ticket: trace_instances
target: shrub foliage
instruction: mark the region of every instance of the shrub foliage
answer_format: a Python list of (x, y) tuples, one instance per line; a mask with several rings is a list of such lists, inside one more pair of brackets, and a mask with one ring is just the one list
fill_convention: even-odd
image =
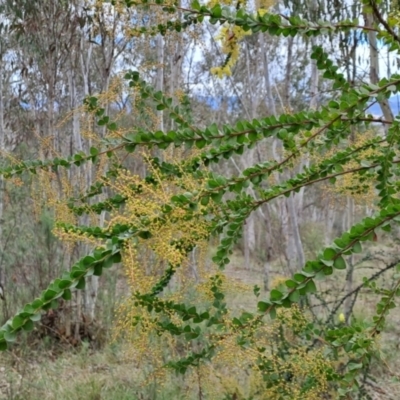
[[(378, 353), (375, 341), (399, 292), (400, 275), (390, 288), (376, 289), (381, 295), (372, 324), (331, 324), (324, 327), (309, 323), (304, 311), (310, 295), (320, 292), (316, 282), (347, 268), (346, 258), (353, 253), (362, 253), (365, 242), (374, 240), (377, 230), (387, 231), (400, 220), (400, 203), (398, 194), (400, 119), (390, 121), (367, 114), (368, 105), (388, 98), (400, 90), (400, 75), (393, 75), (374, 84), (351, 85), (321, 46), (314, 46), (311, 56), (323, 77), (333, 88), (332, 97), (317, 110), (312, 109), (293, 114), (284, 114), (223, 125), (193, 126), (186, 96), (179, 105), (147, 83), (136, 70), (125, 73), (126, 84), (136, 93), (136, 105), (139, 110), (156, 109), (173, 121), (173, 130), (161, 131), (133, 127), (120, 135), (118, 121), (109, 116), (96, 95), (86, 98), (84, 107), (108, 133), (105, 139), (87, 153), (78, 153), (70, 157), (21, 162), (4, 168), (1, 172), (6, 179), (22, 173), (39, 174), (87, 164), (108, 168), (83, 197), (68, 199), (68, 213), (76, 215), (109, 213), (106, 226), (79, 226), (69, 222), (58, 221), (58, 232), (95, 243), (94, 250), (78, 261), (0, 329), (0, 349), (5, 350), (21, 330), (31, 331), (44, 311), (56, 307), (60, 299), (70, 300), (73, 291), (85, 288), (85, 279), (91, 275), (100, 276), (104, 270), (120, 263), (126, 264), (133, 295), (121, 310), (120, 330), (126, 335), (141, 330), (143, 349), (149, 352), (151, 341), (160, 336), (181, 349), (158, 361), (160, 369), (166, 367), (181, 373), (207, 374), (220, 363), (231, 366), (232, 376), (239, 373), (238, 365), (249, 367), (254, 373), (254, 395), (268, 389), (271, 398), (319, 398), (334, 388), (342, 397), (360, 391), (361, 382)], [(295, 274), (274, 287), (266, 299), (255, 286), (256, 308), (236, 313), (229, 308), (223, 271), (242, 232), (243, 225), (248, 216), (266, 203), (279, 197), (295, 195), (300, 189), (323, 182), (331, 184), (347, 176), (369, 188), (372, 182), (378, 199), (376, 214), (356, 223)], [(395, 18), (387, 22), (381, 17), (375, 27), (364, 27), (359, 21), (325, 22), (266, 12), (248, 13), (245, 8), (216, 4), (212, 8), (193, 0), (189, 10), (158, 0), (153, 6), (170, 15), (166, 23), (145, 29), (140, 33), (165, 34), (169, 31), (181, 32), (195, 24), (209, 23), (240, 28), (241, 35), (266, 32), (270, 35), (320, 37), (351, 31), (364, 32), (373, 30), (392, 53), (399, 50), (400, 40), (396, 33)], [(234, 154), (243, 155), (260, 141), (279, 140), (285, 152), (280, 160), (270, 159), (247, 168), (238, 176), (231, 177), (213, 172), (212, 165), (226, 162)], [(189, 265), (188, 256), (197, 248), (207, 260), (207, 244), (212, 236), (218, 238), (218, 246), (212, 257), (214, 267), (190, 299), (191, 286), (184, 283)], [(149, 168), (146, 178), (135, 176), (117, 160), (134, 152), (144, 155)], [(385, 132), (357, 142), (348, 139), (354, 130), (362, 134), (378, 124), (384, 124)], [(315, 158), (297, 174), (294, 170), (295, 161), (312, 153), (327, 156)], [(268, 178), (286, 171), (293, 172), (290, 177), (278, 183)], [(364, 0), (366, 13), (378, 12), (375, 3)], [(185, 287), (186, 296), (177, 296), (174, 288)], [(240, 388), (231, 387), (226, 392), (239, 397)], [(125, 1), (125, 7), (139, 6), (131, 1)], [(307, 374), (301, 371), (300, 365), (307, 365)]]

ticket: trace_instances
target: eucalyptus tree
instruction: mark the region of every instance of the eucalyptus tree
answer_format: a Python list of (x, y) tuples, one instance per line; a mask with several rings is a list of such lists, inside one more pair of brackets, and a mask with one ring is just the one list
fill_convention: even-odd
[[(2, 101), (9, 94), (8, 108), (1, 107), (2, 122), (8, 130), (7, 148), (2, 145), (2, 157), (6, 149), (11, 157), (16, 155), (13, 151), (22, 143), (26, 143), (32, 157), (37, 157), (38, 152), (42, 160), (60, 154), (71, 154), (89, 151), (93, 139), (87, 137), (87, 121), (82, 125), (83, 116), (81, 108), (84, 98), (94, 92), (108, 92), (111, 77), (115, 74), (115, 62), (127, 45), (130, 39), (120, 38), (120, 14), (109, 15), (106, 5), (97, 5), (90, 1), (53, 1), (33, 2), (20, 0), (11, 2), (5, 0), (2, 4), (2, 48), (8, 47), (2, 59), (3, 74)], [(78, 195), (82, 186), (91, 186), (94, 182), (92, 166), (83, 166), (57, 175), (57, 180), (49, 183), (46, 198), (47, 203), (61, 199), (68, 195), (68, 190)], [(83, 313), (87, 321), (93, 319), (97, 295), (97, 277), (90, 277), (87, 282), (93, 283), (84, 296), (77, 295), (74, 320), (76, 338), (78, 337)], [(57, 276), (65, 265), (69, 265), (71, 258), (86, 250), (76, 246), (72, 253), (59, 245), (57, 257), (51, 259), (50, 276)], [(8, 305), (12, 307), (12, 281), (8, 273), (6, 292), (10, 295)], [(101, 138), (105, 133), (105, 128), (97, 127), (95, 134)], [(66, 178), (70, 183), (69, 190), (59, 184)], [(67, 314), (66, 330), (70, 331), (71, 319)], [(5, 244), (8, 236), (4, 234), (1, 239)], [(88, 219), (83, 217), (82, 223), (87, 223)]]

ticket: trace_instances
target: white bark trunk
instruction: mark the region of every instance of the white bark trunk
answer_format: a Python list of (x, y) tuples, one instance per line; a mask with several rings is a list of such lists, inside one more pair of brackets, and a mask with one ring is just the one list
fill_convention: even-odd
[[(157, 64), (158, 62), (157, 70), (157, 74), (156, 89), (159, 91), (163, 91), (164, 87), (164, 42), (163, 38), (161, 34), (158, 34), (157, 39)], [(163, 115), (163, 111), (159, 111), (159, 130), (163, 131), (164, 129)]]
[[(298, 223), (297, 212), (294, 198), (291, 196), (288, 198), (279, 199), (280, 205), (280, 213), (282, 234), (285, 239), (285, 255), (290, 273), (294, 273), (296, 269), (304, 266), (305, 260), (303, 248)], [(274, 100), (272, 94), (272, 88), (269, 73), (268, 52), (264, 50), (264, 70), (265, 84), (267, 92), (268, 106), (274, 116), (277, 114)], [(291, 62), (293, 41), (290, 39), (289, 44), (287, 66), (287, 71), (291, 69)], [(274, 158), (278, 161), (280, 157), (278, 153), (282, 151), (282, 146), (279, 141), (273, 148), (275, 153)], [(285, 98), (289, 98), (289, 89), (286, 84), (285, 94)], [(289, 179), (289, 174), (287, 173), (283, 173), (283, 179)], [(282, 110), (289, 105), (282, 104)]]
[[(353, 289), (354, 260), (353, 254), (349, 256), (347, 262), (348, 268), (347, 266), (346, 283), (346, 293), (350, 293)], [(354, 222), (354, 201), (351, 197), (347, 197), (347, 231), (351, 228)], [(352, 306), (353, 296), (348, 296), (344, 304), (344, 311), (346, 323), (349, 323), (352, 310)]]
[(251, 269), (251, 256), (255, 249), (256, 245), (256, 238), (255, 227), (254, 214), (251, 214), (247, 219), (245, 224), (243, 233), (244, 247), (244, 263), (245, 261), (244, 269)]
[(290, 219), (287, 199), (283, 199), (279, 202), (280, 210), (280, 216), (282, 235), (284, 239), (285, 243), (284, 247), (285, 253), (285, 257), (289, 273), (292, 274), (296, 272), (296, 267), (297, 263), (296, 258), (296, 250), (293, 232)]
[(291, 221), (292, 225), (293, 235), (293, 239), (295, 246), (297, 255), (296, 253), (297, 268), (300, 269), (304, 267), (305, 263), (305, 257), (302, 242), (298, 225), (297, 213), (296, 209), (293, 194), (287, 200), (288, 207)]
[[(379, 82), (380, 75), (379, 66), (379, 58), (377, 38), (375, 31), (369, 30), (368, 32), (368, 36), (370, 55), (370, 79), (371, 83), (376, 84)], [(385, 120), (389, 121), (393, 121), (393, 114), (387, 99), (382, 99), (377, 101), (378, 102), (382, 110)], [(374, 19), (373, 15), (369, 12), (364, 12), (365, 26), (372, 28), (374, 24)]]
[[(5, 148), (5, 134), (6, 136), (4, 121), (4, 106), (3, 79), (4, 75), (3, 54), (4, 50), (3, 45), (0, 41), (0, 149), (3, 155), (4, 154)], [(3, 240), (3, 224), (4, 204), (3, 200), (4, 186), (4, 181), (2, 175), (0, 178), (0, 240)], [(0, 284), (4, 287), (5, 273), (4, 275), (3, 265), (0, 265)]]

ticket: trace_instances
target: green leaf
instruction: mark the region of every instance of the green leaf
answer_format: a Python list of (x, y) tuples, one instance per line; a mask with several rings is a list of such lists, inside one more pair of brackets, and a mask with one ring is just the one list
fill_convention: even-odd
[(112, 261), (114, 264), (119, 263), (120, 263), (122, 259), (121, 255), (122, 254), (118, 252), (118, 253), (112, 255)]
[(30, 320), (34, 321), (32, 322), (37, 322), (41, 320), (41, 314), (39, 313), (35, 313), (37, 314), (34, 314), (30, 316)]
[(17, 315), (17, 316), (14, 317), (11, 324), (13, 329), (17, 329), (21, 327), (24, 324), (25, 320)]
[(329, 260), (321, 259), (320, 261), (325, 265), (331, 267), (329, 266), (333, 266), (334, 262), (333, 260)]
[(72, 284), (72, 281), (70, 280), (61, 280), (58, 285), (58, 286), (60, 289), (64, 289), (68, 287)]
[(326, 260), (331, 260), (336, 256), (337, 252), (337, 251), (332, 248), (326, 248), (324, 251), (323, 255), (323, 259)]
[(271, 304), (266, 302), (260, 301), (259, 301), (257, 305), (258, 310), (261, 312), (266, 312), (267, 310), (271, 305)]
[(270, 293), (270, 297), (271, 301), (278, 301), (282, 299), (283, 295), (283, 293), (275, 289), (272, 289)]
[(113, 257), (111, 256), (107, 257), (103, 262), (103, 268), (109, 268), (113, 266)]
[(148, 239), (152, 237), (152, 236), (151, 232), (145, 231), (140, 231), (138, 234), (139, 237), (143, 239)]
[(83, 265), (87, 267), (88, 266), (92, 264), (92, 263), (96, 261), (94, 257), (90, 256), (85, 256), (87, 257), (84, 257), (81, 261)]
[(305, 288), (305, 292), (308, 293), (316, 293), (317, 291), (317, 289), (314, 281), (313, 280), (309, 280), (306, 285)]
[(107, 126), (107, 129), (111, 131), (116, 131), (118, 129), (118, 125), (114, 122), (111, 122), (113, 123), (109, 123)]
[(72, 296), (71, 290), (70, 289), (66, 289), (63, 294), (62, 297), (63, 299), (67, 301), (71, 300)]
[(351, 362), (347, 365), (347, 369), (350, 371), (357, 370), (357, 369), (361, 369), (363, 368), (363, 364), (361, 363), (357, 363)]
[(86, 284), (85, 277), (84, 277), (82, 278), (81, 278), (76, 286), (77, 289), (83, 290), (85, 287), (85, 282)]
[(353, 253), (362, 253), (362, 247), (360, 242), (356, 242), (353, 246), (352, 249)]
[(32, 306), (34, 310), (38, 310), (38, 309), (42, 308), (43, 304), (43, 300), (39, 299), (36, 299), (32, 302)]
[(102, 274), (102, 270), (103, 266), (102, 263), (96, 263), (94, 267), (94, 270), (93, 275), (96, 276), (101, 276)]
[(333, 267), (340, 270), (346, 269), (346, 263), (342, 256), (340, 256), (336, 258), (334, 262)]
[(388, 232), (392, 231), (391, 230), (391, 225), (389, 224), (386, 225), (381, 227), (382, 230)]
[(75, 279), (79, 277), (80, 277), (85, 274), (86, 271), (78, 267), (73, 267), (72, 271), (71, 272), (71, 276)]
[(293, 277), (296, 281), (301, 283), (302, 282), (306, 279), (306, 276), (302, 274), (298, 273), (295, 273)]
[(218, 4), (216, 4), (211, 10), (211, 16), (215, 18), (220, 18), (222, 15), (222, 9), (220, 5)]
[(294, 290), (289, 296), (290, 301), (296, 303), (299, 301), (300, 297), (300, 292), (298, 290)]
[(44, 293), (43, 297), (45, 301), (51, 300), (51, 299), (55, 298), (55, 297), (57, 294), (57, 292), (51, 289), (47, 289)]
[(243, 325), (241, 321), (237, 318), (233, 318), (232, 323), (235, 325), (241, 326)]
[(28, 332), (33, 330), (34, 329), (34, 325), (33, 321), (29, 319), (30, 320), (27, 320), (23, 326), (23, 329)]
[(207, 143), (207, 141), (203, 139), (199, 139), (201, 140), (197, 140), (195, 143), (196, 147), (199, 149), (200, 149), (204, 148)]
[(292, 280), (287, 280), (285, 283), (287, 287), (292, 288), (294, 288), (298, 286), (298, 283)]
[(198, 0), (195, 0), (191, 2), (191, 8), (194, 10), (200, 11), (201, 7), (201, 6)]
[(16, 339), (16, 332), (12, 331), (8, 331), (4, 332), (4, 339), (8, 342), (14, 342)]
[(221, 203), (223, 195), (224, 195), (224, 192), (223, 191), (219, 191), (221, 192), (213, 193), (212, 192), (211, 197), (214, 202), (218, 204), (219, 203)]
[(210, 199), (209, 196), (203, 196), (200, 201), (201, 205), (206, 206), (208, 205)]

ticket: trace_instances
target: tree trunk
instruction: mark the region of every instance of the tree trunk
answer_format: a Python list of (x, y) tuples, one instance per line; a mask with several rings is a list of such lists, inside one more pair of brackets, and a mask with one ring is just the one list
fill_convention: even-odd
[[(280, 205), (280, 214), (282, 235), (285, 240), (285, 256), (288, 267), (291, 274), (295, 272), (297, 268), (304, 266), (304, 262), (305, 258), (298, 223), (296, 206), (294, 198), (291, 196), (288, 198), (279, 199)], [(272, 95), (272, 90), (269, 73), (268, 52), (264, 50), (264, 71), (265, 83), (267, 92), (268, 106), (272, 114), (276, 116), (277, 114), (275, 104)], [(275, 142), (278, 143), (273, 146), (274, 158), (279, 161), (282, 148), (281, 142)], [(291, 69), (291, 62), (293, 41), (291, 39), (288, 44), (289, 45), (286, 72)], [(289, 98), (289, 89), (286, 84), (285, 94), (285, 98)], [(288, 173), (283, 173), (283, 179), (285, 180), (289, 178)], [(281, 108), (285, 108), (284, 103)]]
[[(156, 87), (157, 91), (163, 91), (164, 87), (164, 40), (161, 34), (158, 34), (157, 39), (156, 45), (157, 47), (157, 74)], [(159, 118), (159, 125), (158, 129), (161, 131), (165, 130), (164, 129), (163, 112), (162, 110), (158, 112)]]
[[(346, 279), (346, 287), (345, 289), (346, 293), (350, 293), (353, 289), (354, 260), (353, 253), (348, 257), (347, 262), (348, 266), (347, 270)], [(354, 201), (351, 197), (347, 197), (347, 231), (353, 226), (354, 220)], [(344, 305), (344, 311), (346, 323), (349, 323), (352, 310), (353, 299), (352, 295), (346, 298)]]
[[(4, 45), (0, 40), (0, 150), (4, 155), (5, 147), (5, 134), (6, 136), (4, 121), (4, 89), (3, 85), (4, 69), (3, 61), (4, 49)], [(0, 240), (3, 244), (3, 226), (4, 204), (4, 181), (3, 176), (0, 176)], [(4, 289), (5, 285), (5, 280), (4, 267), (2, 262), (0, 265), (0, 284)], [(6, 308), (6, 303), (3, 303), (4, 308)], [(3, 247), (2, 252), (6, 251)], [(6, 297), (6, 292), (3, 296)], [(6, 309), (3, 310), (6, 311)]]
[(298, 226), (297, 212), (296, 211), (293, 194), (287, 198), (287, 203), (289, 211), (290, 218), (292, 225), (291, 229), (293, 230), (293, 239), (296, 249), (296, 253), (297, 269), (303, 268), (305, 264), (305, 257), (302, 243)]
[[(379, 82), (380, 73), (379, 68), (379, 57), (377, 39), (377, 35), (375, 31), (369, 30), (367, 34), (368, 38), (370, 54), (370, 79), (371, 83), (376, 84)], [(393, 114), (387, 99), (382, 98), (382, 99), (377, 100), (382, 110), (385, 120), (389, 121), (393, 121)], [(369, 12), (364, 12), (365, 26), (369, 28), (373, 28), (374, 22), (374, 16)]]

